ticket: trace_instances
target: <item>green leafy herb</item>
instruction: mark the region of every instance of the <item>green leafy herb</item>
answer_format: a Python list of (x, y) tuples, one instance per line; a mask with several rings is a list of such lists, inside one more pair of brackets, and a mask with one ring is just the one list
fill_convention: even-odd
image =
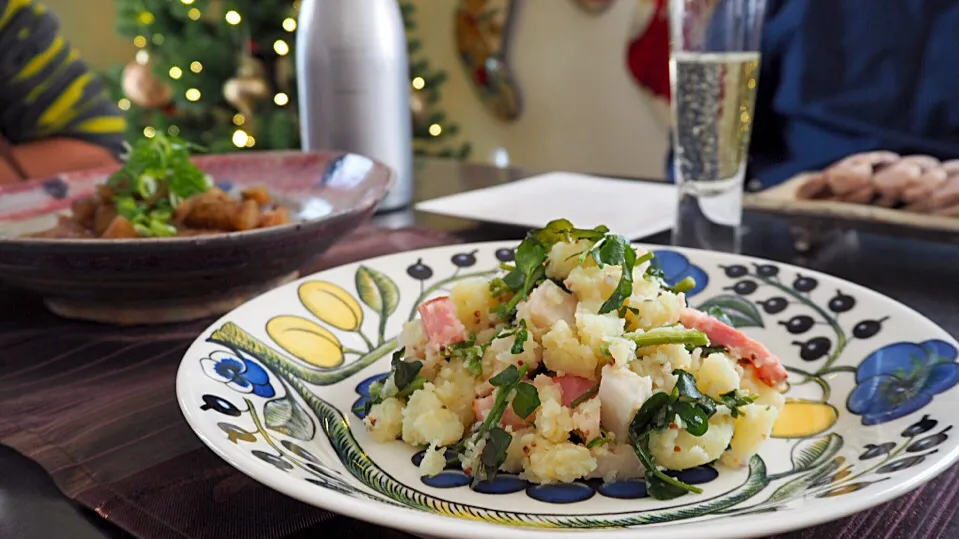
[(696, 287), (696, 282), (694, 278), (687, 276), (669, 288), (673, 293), (684, 293), (690, 291)]
[(400, 348), (393, 354), (391, 364), (391, 371), (386, 380), (392, 380), (396, 389), (395, 393), (385, 394), (384, 390), (386, 384), (381, 382), (370, 385), (370, 397), (362, 407), (356, 407), (354, 411), (362, 411), (368, 415), (374, 405), (378, 404), (391, 397), (398, 397), (403, 398), (407, 397), (417, 390), (422, 388), (427, 379), (418, 375), (423, 366), (423, 362), (418, 360), (408, 362), (403, 359), (405, 348)]
[(169, 222), (178, 206), (187, 198), (208, 191), (212, 185), (211, 178), (190, 161), (191, 150), (200, 149), (181, 139), (158, 133), (155, 137), (138, 141), (128, 152), (123, 168), (111, 175), (106, 182), (118, 214), (127, 219), (141, 236), (152, 237), (174, 236), (177, 230)]
[(529, 333), (526, 327), (525, 320), (520, 320), (519, 328), (515, 333), (514, 342), (511, 347), (511, 354), (516, 355), (523, 353), (525, 343), (529, 337)]
[(493, 404), (485, 420), (456, 448), (461, 454), (465, 449), (467, 440), (471, 440), (475, 446), (485, 439), (486, 444), (481, 455), (481, 464), (477, 470), (473, 470), (473, 486), (484, 480), (492, 480), (505, 461), (507, 449), (512, 437), (498, 426), (507, 408), (511, 395), (513, 410), (521, 417), (527, 417), (533, 413), (540, 403), (536, 387), (522, 381), (528, 369), (527, 364), (519, 368), (511, 365), (491, 378), (490, 382), (496, 389)]
[(582, 403), (590, 399), (598, 394), (599, 388), (599, 384), (597, 384), (576, 398), (571, 402), (569, 407), (571, 410), (576, 408)]
[(688, 346), (697, 347), (710, 345), (708, 338), (702, 331), (691, 329), (675, 330), (671, 328), (655, 328), (645, 332), (638, 332), (626, 333), (623, 337), (636, 343), (637, 347), (656, 346), (670, 344), (682, 344)]
[[(630, 425), (630, 441), (638, 457), (647, 471), (646, 476), (647, 490), (654, 498), (666, 500), (681, 496), (688, 492), (701, 493), (701, 489), (685, 483), (666, 474), (658, 468), (649, 447), (649, 437), (652, 432), (668, 428), (678, 417), (686, 431), (695, 436), (703, 436), (709, 429), (709, 418), (715, 414), (717, 402), (697, 389), (695, 376), (683, 370), (676, 370), (672, 372), (677, 378), (674, 388), (670, 393), (660, 392), (652, 395), (635, 414)], [(734, 391), (727, 395), (732, 403), (739, 402)]]
[(733, 328), (733, 324), (730, 318), (721, 307), (714, 305), (705, 310), (705, 313), (712, 317), (729, 326)]
[(755, 402), (758, 396), (752, 395), (742, 395), (736, 390), (730, 390), (732, 391), (720, 395), (720, 403), (729, 408), (731, 416), (736, 419), (738, 417), (743, 413), (739, 408)]
[(502, 278), (503, 283), (515, 294), (509, 301), (491, 309), (501, 320), (508, 322), (512, 317), (519, 302), (528, 299), (530, 292), (545, 279), (545, 263), (547, 259), (547, 248), (530, 234), (520, 244), (516, 251), (514, 261), (516, 267)]
[(503, 297), (512, 293), (510, 286), (506, 283), (504, 279), (498, 277), (490, 280), (489, 289), (490, 293), (493, 298), (498, 298)]
[(536, 387), (526, 382), (522, 382), (516, 385), (515, 392), (512, 403), (512, 407), (515, 413), (520, 417), (524, 419), (528, 418), (541, 404)]
[(569, 221), (565, 219), (558, 219), (550, 222), (543, 228), (532, 232), (533, 237), (540, 243), (546, 247), (547, 251), (555, 244), (560, 242), (573, 243), (580, 240), (599, 241), (610, 231), (606, 226), (599, 226), (592, 229), (578, 229)]
[(486, 442), (480, 458), (480, 470), (474, 471), (473, 486), (484, 479), (491, 480), (495, 477), (499, 469), (505, 462), (508, 449), (513, 436), (500, 427), (497, 426), (490, 429), (486, 437)]
[(633, 270), (638, 263), (640, 264), (652, 256), (649, 252), (638, 260), (635, 250), (623, 236), (610, 235), (606, 239), (598, 249), (594, 249), (592, 256), (600, 267), (607, 264), (621, 266), (622, 271), (620, 280), (610, 297), (606, 300), (599, 310), (599, 314), (603, 314), (616, 311), (622, 306), (632, 293), (633, 285)]

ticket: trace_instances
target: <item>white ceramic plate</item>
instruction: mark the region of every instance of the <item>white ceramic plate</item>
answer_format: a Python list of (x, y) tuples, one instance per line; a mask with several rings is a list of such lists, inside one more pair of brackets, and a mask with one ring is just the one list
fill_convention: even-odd
[(740, 538), (774, 534), (843, 517), (902, 495), (945, 470), (959, 454), (950, 418), (959, 404), (957, 342), (922, 315), (884, 296), (828, 275), (742, 256), (652, 247), (669, 282), (693, 275), (699, 284), (688, 296), (691, 306), (721, 306), (743, 331), (765, 343), (790, 369), (788, 401), (771, 438), (746, 470), (704, 466), (680, 476), (705, 490), (667, 502), (647, 498), (641, 481), (603, 485), (594, 481), (538, 488), (505, 473), (481, 492), (471, 491), (462, 472), (451, 469), (432, 479), (421, 479), (413, 462), (417, 450), (399, 442), (380, 444), (371, 440), (352, 408), (364, 399), (371, 381), (388, 372), (393, 339), (421, 299), (442, 294), (456, 280), (487, 274), (512, 255), (512, 243), (445, 247), (391, 255), (322, 272), (271, 291), (228, 314), (207, 329), (188, 350), (178, 371), (177, 394), (183, 413), (200, 438), (220, 456), (251, 477), (294, 498), (359, 519), (434, 537), (506, 538), (581, 537), (635, 537), (639, 527), (645, 539)]

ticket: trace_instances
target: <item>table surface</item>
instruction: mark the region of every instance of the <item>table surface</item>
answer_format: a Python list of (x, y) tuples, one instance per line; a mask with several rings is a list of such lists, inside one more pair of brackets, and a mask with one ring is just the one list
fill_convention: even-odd
[[(852, 231), (836, 230), (813, 251), (801, 253), (793, 249), (794, 237), (787, 222), (777, 217), (745, 212), (743, 253), (822, 271), (873, 289), (916, 309), (953, 335), (959, 335), (959, 311), (954, 306), (959, 294), (959, 279), (955, 278), (959, 260), (959, 246)], [(34, 462), (0, 445), (0, 536), (33, 539), (68, 536), (76, 539), (127, 537), (124, 533), (96, 515), (71, 503), (57, 490), (48, 474)], [(423, 200), (511, 181), (532, 174), (528, 171), (425, 158), (416, 160), (416, 200)], [(409, 208), (374, 217), (375, 224), (392, 228), (416, 225), (451, 233), (466, 241), (477, 241), (520, 238), (524, 231), (514, 227), (494, 225), (421, 213)], [(297, 533), (288, 538), (350, 535), (356, 537), (388, 536), (398, 538), (409, 536), (362, 523), (347, 521), (349, 529), (343, 523)], [(938, 537), (959, 536), (959, 521), (939, 528)], [(668, 232), (641, 241), (661, 244), (669, 242)]]

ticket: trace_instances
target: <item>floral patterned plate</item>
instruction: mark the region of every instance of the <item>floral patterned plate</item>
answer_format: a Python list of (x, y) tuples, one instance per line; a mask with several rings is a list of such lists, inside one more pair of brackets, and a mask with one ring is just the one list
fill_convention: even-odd
[(329, 270), (282, 286), (229, 313), (206, 330), (188, 350), (178, 371), (177, 394), (183, 413), (201, 439), (235, 467), (259, 481), (294, 498), (359, 519), (430, 537), (533, 538), (575, 535), (589, 538), (634, 537), (640, 527), (644, 538), (738, 538), (768, 535), (836, 519), (902, 495), (945, 470), (959, 456), (959, 444), (950, 419), (959, 403), (957, 341), (920, 314), (877, 293), (827, 275), (747, 257), (699, 251), (652, 248), (669, 282), (693, 275), (699, 285), (687, 295), (691, 306), (722, 308), (741, 330), (760, 340), (781, 357), (789, 372), (788, 400), (770, 438), (746, 469), (705, 466), (680, 473), (681, 480), (702, 486), (704, 493), (662, 502), (648, 497), (641, 481), (600, 482), (585, 481), (561, 485), (534, 485), (507, 473), (471, 491), (466, 475), (453, 467), (429, 479), (417, 475), (418, 451), (398, 441), (386, 445), (371, 441), (353, 408), (368, 398), (370, 384), (387, 374), (395, 336), (422, 299), (443, 294), (459, 279), (490, 275), (500, 262), (512, 259), (512, 245), (488, 243), (401, 253)]

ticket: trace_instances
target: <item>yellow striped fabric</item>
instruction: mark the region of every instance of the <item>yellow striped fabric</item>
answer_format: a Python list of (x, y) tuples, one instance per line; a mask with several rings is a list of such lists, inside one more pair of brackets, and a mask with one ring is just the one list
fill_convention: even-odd
[(0, 134), (15, 144), (50, 137), (72, 137), (103, 146), (117, 154), (122, 151), (126, 123), (122, 114), (108, 95), (102, 83), (80, 59), (79, 53), (59, 34), (59, 24), (55, 16), (36, 0), (0, 0), (0, 82)]

